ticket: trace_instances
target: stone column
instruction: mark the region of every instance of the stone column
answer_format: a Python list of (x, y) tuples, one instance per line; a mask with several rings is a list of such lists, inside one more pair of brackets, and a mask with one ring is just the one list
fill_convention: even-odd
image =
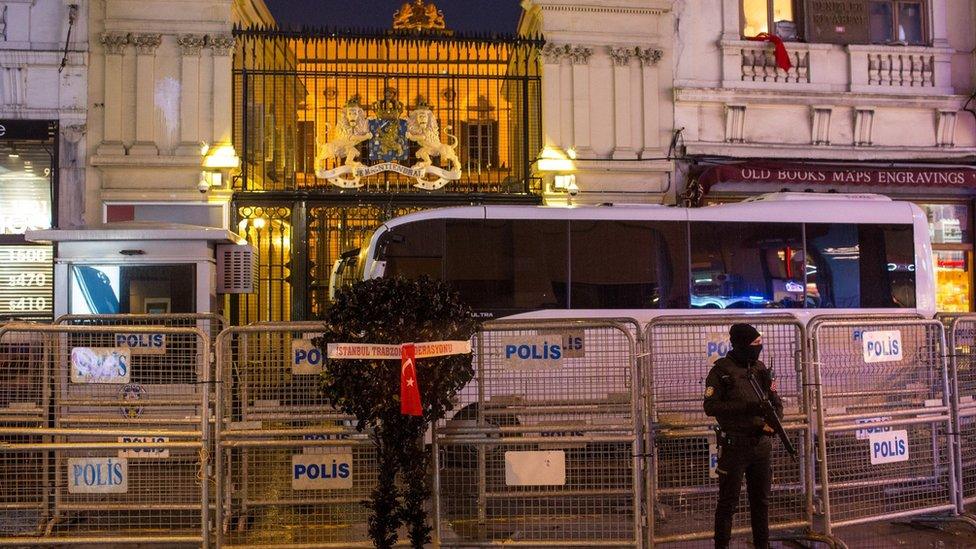
[(213, 125), (211, 146), (232, 145), (233, 102), (232, 91), (232, 52), (236, 41), (231, 34), (214, 35), (209, 38), (209, 45), (213, 51)]
[(932, 33), (932, 43), (933, 47), (942, 48), (948, 48), (950, 45), (948, 37), (948, 26), (947, 3), (952, 0), (931, 0), (931, 11), (932, 21), (931, 25)]
[(562, 136), (561, 124), (562, 120), (561, 112), (562, 100), (560, 95), (561, 89), (561, 61), (568, 47), (547, 42), (542, 51), (543, 60), (542, 89), (542, 110), (543, 144), (544, 148), (555, 148), (559, 147)]
[(589, 84), (589, 59), (592, 54), (592, 48), (583, 46), (575, 46), (570, 53), (572, 64), (573, 143), (579, 157), (584, 158), (592, 157), (590, 122), (590, 114), (591, 110)]
[(161, 34), (141, 34), (132, 36), (132, 42), (136, 47), (136, 69), (135, 116), (136, 120), (135, 135), (135, 141), (129, 150), (129, 155), (152, 156), (160, 154), (155, 142), (154, 126), (155, 108), (154, 100), (155, 76), (154, 68), (156, 52), (161, 42)]
[(61, 129), (62, 139), (59, 149), (59, 166), (60, 170), (58, 216), (58, 226), (62, 228), (84, 226), (85, 202), (85, 167), (84, 139), (87, 132), (87, 126), (83, 123), (73, 123), (62, 121)]
[(637, 55), (641, 63), (643, 115), (643, 147), (641, 151), (641, 158), (649, 158), (659, 156), (661, 130), (660, 125), (659, 98), (660, 100), (659, 78), (657, 65), (664, 53), (660, 50), (651, 48), (637, 49)]
[(611, 47), (609, 52), (613, 64), (614, 112), (614, 148), (612, 154), (612, 159), (637, 159), (637, 154), (632, 137), (632, 111), (631, 62), (634, 52), (633, 48), (617, 48)]
[(560, 92), (560, 127), (559, 146), (564, 150), (574, 147), (573, 93), (573, 79), (571, 55), (565, 54), (560, 61), (560, 78), (559, 82)]
[(123, 57), (126, 47), (129, 43), (131, 37), (125, 33), (103, 33), (100, 38), (100, 42), (104, 49), (104, 71), (103, 110), (104, 124), (102, 140), (97, 149), (97, 155), (115, 155), (120, 156), (125, 154), (125, 150), (122, 140), (122, 113), (123, 91), (122, 87)]
[(200, 154), (200, 54), (205, 42), (205, 35), (180, 35), (177, 40), (181, 53), (181, 83), (180, 106), (180, 143), (176, 150), (176, 154), (190, 156)]

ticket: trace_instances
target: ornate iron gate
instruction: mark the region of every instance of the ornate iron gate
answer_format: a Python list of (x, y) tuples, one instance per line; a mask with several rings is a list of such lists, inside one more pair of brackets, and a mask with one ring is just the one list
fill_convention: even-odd
[(542, 185), (531, 177), (531, 165), (541, 148), (541, 86), (538, 61), (542, 39), (519, 37), (471, 37), (429, 32), (298, 32), (263, 29), (235, 29), (234, 93), (235, 147), (241, 158), (241, 174), (234, 178), (233, 214), (239, 231), (259, 250), (259, 292), (232, 298), (230, 317), (234, 324), (263, 320), (301, 320), (320, 315), (327, 304), (330, 270), (342, 252), (357, 248), (369, 233), (388, 218), (422, 209), (447, 205), (497, 203), (539, 203)]

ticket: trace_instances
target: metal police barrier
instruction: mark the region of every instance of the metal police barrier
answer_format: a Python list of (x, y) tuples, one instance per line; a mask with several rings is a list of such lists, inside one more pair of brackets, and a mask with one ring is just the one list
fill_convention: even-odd
[(640, 428), (635, 339), (626, 325), (602, 320), (564, 321), (489, 322), (474, 336), (474, 379), (462, 390), (453, 417), (439, 423), (434, 433), (436, 541), (445, 547), (526, 546), (592, 547), (641, 545), (641, 513)]
[(918, 320), (894, 320), (866, 317), (855, 320), (830, 320), (813, 322), (810, 327), (817, 416), (819, 471), (826, 534), (839, 526), (943, 512), (952, 513), (956, 510), (956, 476), (953, 446), (950, 442), (951, 412), (943, 326), (938, 321)]
[(362, 504), (378, 481), (375, 449), (367, 434), (356, 432), (353, 418), (336, 413), (318, 387), (325, 356), (311, 341), (322, 329), (322, 324), (306, 323), (269, 323), (228, 329), (218, 336), (216, 397), (218, 497), (216, 520), (219, 547), (371, 547), (367, 531), (368, 511)]
[[(773, 474), (769, 510), (770, 528), (775, 537), (823, 539), (813, 531), (814, 490), (813, 485), (813, 439), (809, 428), (810, 404), (806, 389), (807, 373), (804, 368), (804, 326), (793, 317), (784, 315), (710, 316), (661, 317), (648, 324), (645, 337), (648, 352), (645, 375), (649, 401), (646, 406), (650, 411), (647, 428), (651, 478), (648, 483), (648, 545), (711, 538), (718, 491), (716, 423), (703, 412), (704, 382), (712, 365), (729, 351), (729, 327), (736, 322), (749, 322), (762, 333), (764, 346), (761, 360), (775, 372), (778, 392), (784, 402), (784, 425), (800, 455), (795, 463), (777, 440), (773, 444)], [(734, 533), (749, 532), (747, 497), (743, 489), (733, 528)]]
[(47, 426), (50, 397), (50, 361), (46, 354), (49, 350), (40, 334), (21, 332), (5, 332), (5, 327), (17, 323), (0, 325), (0, 433), (0, 447), (10, 444), (36, 445), (32, 449), (0, 450), (0, 525), (0, 543), (7, 538), (25, 536), (36, 536), (42, 533), (49, 517), (50, 453), (36, 446), (45, 440), (36, 431)]
[(958, 512), (962, 513), (966, 512), (966, 506), (976, 503), (976, 315), (954, 315), (946, 319), (949, 331), (950, 371), (954, 409), (954, 431), (956, 435), (956, 460), (959, 490)]
[(94, 315), (69, 314), (58, 317), (54, 323), (60, 325), (76, 325), (99, 326), (119, 325), (138, 326), (196, 327), (208, 335), (212, 343), (220, 332), (226, 328), (227, 322), (225, 318), (217, 314), (211, 313), (167, 313), (163, 314), (116, 314)]
[[(0, 393), (6, 393), (7, 407), (19, 410), (32, 421), (6, 423), (0, 432), (0, 469), (5, 470), (0, 490), (3, 501), (31, 500), (44, 503), (37, 516), (14, 516), (14, 524), (30, 522), (31, 528), (0, 529), (1, 545), (84, 543), (193, 543), (209, 545), (209, 483), (204, 480), (209, 459), (205, 442), (209, 436), (209, 340), (203, 332), (194, 328), (107, 326), (58, 326), (11, 324), (0, 328), (0, 349), (26, 338), (34, 344), (6, 356), (0, 376), (11, 377), (14, 383), (0, 385)], [(155, 342), (159, 336), (166, 347), (138, 342)], [(3, 504), (0, 512), (17, 511)]]

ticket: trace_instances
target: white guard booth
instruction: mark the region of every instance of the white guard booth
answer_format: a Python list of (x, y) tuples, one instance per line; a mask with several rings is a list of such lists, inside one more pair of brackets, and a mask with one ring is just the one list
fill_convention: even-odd
[(66, 314), (221, 313), (217, 296), (217, 246), (244, 244), (243, 238), (226, 229), (189, 225), (152, 222), (122, 222), (82, 228), (37, 230), (26, 232), (26, 240), (33, 242), (51, 242), (56, 244), (54, 318)]

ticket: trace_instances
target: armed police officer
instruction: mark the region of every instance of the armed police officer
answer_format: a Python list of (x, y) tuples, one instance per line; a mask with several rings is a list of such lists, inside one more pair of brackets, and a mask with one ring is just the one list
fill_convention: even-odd
[[(729, 331), (731, 348), (725, 357), (716, 361), (707, 376), (703, 407), (706, 414), (717, 419), (720, 429), (718, 435), (718, 454), (719, 496), (715, 514), (714, 537), (716, 549), (729, 548), (733, 518), (738, 504), (743, 475), (746, 479), (754, 546), (758, 549), (769, 548), (768, 505), (772, 475), (771, 460), (771, 448), (774, 431), (765, 418), (771, 411), (781, 418), (783, 414), (783, 404), (775, 390), (773, 373), (758, 359), (762, 349), (762, 335), (750, 324), (734, 324)], [(760, 391), (766, 395), (766, 402), (761, 398)], [(750, 378), (757, 382), (757, 391)]]

